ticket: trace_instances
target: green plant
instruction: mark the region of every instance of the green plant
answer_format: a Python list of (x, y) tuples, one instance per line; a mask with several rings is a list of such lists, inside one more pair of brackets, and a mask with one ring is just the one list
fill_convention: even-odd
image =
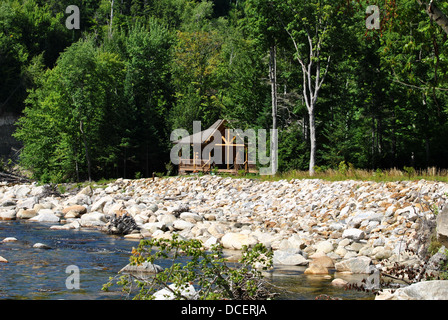
[(415, 175), (415, 169), (413, 167), (409, 167), (405, 166), (404, 165), (403, 170), (406, 172), (408, 176), (408, 178), (410, 178)]
[(173, 235), (172, 239), (160, 239), (142, 240), (137, 248), (133, 248), (130, 260), (130, 265), (140, 265), (146, 262), (153, 264), (170, 261), (171, 265), (160, 272), (151, 277), (142, 277), (132, 273), (110, 278), (108, 283), (103, 286), (103, 290), (107, 291), (116, 282), (129, 297), (133, 295), (133, 299), (154, 299), (154, 295), (158, 290), (167, 289), (174, 294), (175, 299), (186, 299), (181, 289), (193, 284), (196, 291), (196, 298), (202, 300), (233, 299), (244, 300), (268, 299), (277, 295), (266, 288), (268, 284), (263, 279), (262, 272), (254, 266), (262, 266), (262, 270), (272, 266), (272, 252), (260, 243), (250, 249), (244, 246), (242, 256), (237, 267), (233, 268), (227, 265), (220, 246), (215, 244), (208, 252), (199, 240), (180, 240), (177, 235)]
[(58, 184), (57, 186), (60, 194), (64, 194), (67, 190), (66, 186), (63, 184)]
[(340, 174), (345, 175), (347, 174), (348, 168), (347, 163), (346, 165), (345, 161), (341, 161), (338, 166), (338, 170)]

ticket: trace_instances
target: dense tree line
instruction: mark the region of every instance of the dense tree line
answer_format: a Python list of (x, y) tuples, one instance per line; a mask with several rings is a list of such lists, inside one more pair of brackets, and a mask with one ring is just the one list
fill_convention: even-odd
[[(181, 0), (49, 0), (0, 0), (0, 111), (22, 112), (15, 137), (25, 144), (20, 157), (23, 166), (33, 172), (35, 178), (46, 181), (80, 180), (119, 177), (150, 176), (154, 171), (163, 172), (169, 168), (170, 132), (178, 128), (192, 129), (193, 120), (201, 120), (203, 128), (224, 117), (236, 128), (278, 128), (279, 167), (280, 171), (336, 168), (342, 161), (357, 168), (371, 169), (410, 166), (422, 168), (432, 166), (448, 168), (448, 151), (446, 140), (448, 133), (448, 45), (444, 12), (448, 13), (448, 3), (440, 1), (417, 1), (395, 0), (359, 1), (331, 0), (221, 0), (217, 1)], [(65, 10), (71, 4), (80, 8), (80, 29), (66, 29), (65, 22), (68, 16)], [(380, 29), (368, 29), (366, 8), (374, 3), (380, 10)]]

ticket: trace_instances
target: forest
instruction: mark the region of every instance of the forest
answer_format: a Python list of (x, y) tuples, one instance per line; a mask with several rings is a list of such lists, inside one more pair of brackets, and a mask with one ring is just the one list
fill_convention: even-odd
[[(175, 172), (169, 156), (172, 145), (170, 134), (174, 129), (183, 128), (191, 132), (195, 121), (201, 121), (203, 129), (224, 118), (235, 128), (278, 129), (278, 171), (304, 170), (310, 173), (346, 164), (354, 168), (373, 170), (392, 168), (448, 168), (448, 1), (394, 0), (215, 0), (0, 0), (0, 113), (11, 112), (21, 114), (14, 137), (21, 142), (20, 165), (31, 173), (34, 179), (46, 182), (82, 181), (88, 179), (150, 177), (153, 172)], [(68, 6), (79, 7), (79, 28), (69, 26), (74, 17)], [(379, 11), (368, 11), (373, 4)]]

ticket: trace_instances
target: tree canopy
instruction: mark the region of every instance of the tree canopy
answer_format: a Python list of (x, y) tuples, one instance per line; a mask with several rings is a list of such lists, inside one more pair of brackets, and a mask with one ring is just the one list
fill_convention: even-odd
[[(365, 169), (416, 167), (448, 167), (448, 150), (446, 142), (448, 131), (448, 43), (447, 22), (448, 4), (442, 1), (368, 0), (349, 1), (303, 0), (177, 0), (87, 1), (0, 0), (0, 112), (14, 112), (21, 115), (15, 135), (23, 144), (20, 161), (38, 179), (45, 181), (68, 181), (117, 177), (151, 176), (153, 172), (170, 171), (170, 132), (181, 127), (192, 132), (193, 121), (201, 121), (204, 128), (224, 117), (235, 128), (278, 129), (279, 171), (336, 168), (342, 163)], [(80, 29), (66, 29), (67, 5), (77, 5), (80, 10)], [(373, 5), (379, 8), (379, 29), (366, 27), (366, 22), (373, 14), (366, 8)]]

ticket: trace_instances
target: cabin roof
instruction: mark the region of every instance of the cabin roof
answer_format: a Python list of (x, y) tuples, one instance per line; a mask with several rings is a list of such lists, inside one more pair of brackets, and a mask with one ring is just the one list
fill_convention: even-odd
[(220, 129), (220, 127), (224, 125), (227, 121), (223, 119), (219, 119), (212, 125), (209, 128), (178, 140), (173, 143), (178, 144), (191, 144), (201, 142), (199, 143), (203, 144), (209, 141), (209, 140), (213, 135), (215, 131)]

